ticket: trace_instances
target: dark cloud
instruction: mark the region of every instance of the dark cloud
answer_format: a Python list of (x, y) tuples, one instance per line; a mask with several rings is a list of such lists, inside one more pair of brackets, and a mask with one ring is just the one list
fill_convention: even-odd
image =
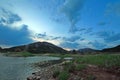
[(0, 14), (1, 12), (0, 17), (0, 45), (13, 46), (17, 45), (26, 44), (32, 42), (33, 42), (31, 38), (30, 39), (31, 35), (30, 30), (29, 30), (27, 25), (23, 24), (20, 26), (19, 25), (19, 29), (17, 28), (11, 28), (11, 24), (15, 23), (13, 22), (17, 22), (21, 21), (21, 19), (18, 15), (4, 9), (0, 8)]
[(104, 22), (99, 22), (98, 25), (100, 26), (104, 26), (108, 23)]
[(61, 38), (61, 37), (53, 37), (52, 40), (62, 39)]
[(71, 27), (70, 30), (70, 32), (74, 33), (79, 32), (87, 31), (86, 30), (86, 28), (73, 27)]
[(28, 29), (28, 26), (26, 25), (22, 25), (22, 28), (20, 30), (12, 29), (10, 27), (2, 25), (0, 25), (0, 45), (13, 45), (11, 46), (17, 45), (26, 44), (32, 42), (32, 39), (30, 39), (30, 33)]
[(82, 41), (86, 39), (82, 38), (79, 40)]
[(11, 12), (2, 8), (0, 8), (0, 24), (13, 24), (14, 22), (21, 21), (21, 19), (18, 15)]
[(93, 29), (93, 28), (90, 27), (86, 29), (84, 33), (87, 34), (87, 33), (91, 33)]
[(63, 38), (61, 37), (56, 37), (48, 35), (45, 31), (44, 33), (36, 33), (34, 37), (35, 38), (47, 40), (57, 40)]
[(103, 43), (100, 42), (100, 41), (94, 40), (96, 41), (90, 42), (87, 44), (91, 45), (96, 49), (102, 49), (106, 48), (107, 45)]
[(106, 42), (110, 42), (119, 41), (120, 39), (120, 33), (116, 33), (116, 34), (110, 36), (106, 38), (105, 39)]
[(84, 34), (91, 33), (93, 29), (93, 28), (90, 27), (86, 28), (73, 27), (69, 29), (73, 31), (73, 33), (79, 32), (80, 33), (86, 33)]
[(36, 37), (39, 38), (43, 38), (47, 37), (46, 32), (42, 33), (36, 34)]
[(64, 13), (69, 20), (71, 25), (70, 32), (73, 33), (76, 31), (76, 26), (75, 26), (78, 21), (79, 21), (80, 13), (80, 12), (84, 5), (85, 1), (86, 0), (65, 0), (65, 2), (61, 9), (61, 12)]
[(105, 14), (108, 15), (112, 15), (113, 14), (120, 17), (120, 1), (115, 3), (110, 3), (107, 5), (107, 9)]
[(73, 36), (69, 38), (64, 38), (65, 41), (74, 42), (81, 39), (81, 37), (79, 36)]
[(70, 42), (74, 42), (78, 40), (83, 40), (80, 36), (76, 35), (69, 37), (64, 37), (56, 36), (58, 37), (48, 35), (48, 33), (47, 35), (45, 31), (44, 33), (40, 33), (35, 35), (35, 38), (38, 38), (46, 40), (60, 40), (60, 39), (64, 41)]
[(98, 32), (97, 34), (98, 38), (100, 38), (104, 39), (105, 42), (109, 43), (113, 42), (118, 41), (120, 40), (120, 33), (116, 33), (111, 31), (112, 32), (105, 31), (101, 31), (103, 32)]
[(67, 41), (63, 42), (59, 45), (62, 46), (60, 47), (72, 49), (76, 49), (80, 46), (79, 45), (77, 42), (71, 43), (73, 42), (65, 42)]

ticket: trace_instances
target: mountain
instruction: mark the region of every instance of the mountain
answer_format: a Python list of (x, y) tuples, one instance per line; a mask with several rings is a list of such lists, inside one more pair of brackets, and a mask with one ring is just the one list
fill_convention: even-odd
[(0, 46), (0, 51), (1, 53), (2, 49)]
[(18, 46), (4, 49), (4, 51), (16, 52), (27, 51), (33, 53), (67, 53), (67, 51), (63, 49), (62, 48), (50, 43), (46, 42), (34, 42), (36, 43), (32, 43), (27, 45)]
[(117, 46), (112, 48), (107, 48), (102, 50), (102, 52), (120, 52), (120, 45)]
[(84, 49), (79, 49), (78, 52), (81, 53), (87, 53), (98, 52), (98, 50), (96, 50), (89, 48), (82, 48)]

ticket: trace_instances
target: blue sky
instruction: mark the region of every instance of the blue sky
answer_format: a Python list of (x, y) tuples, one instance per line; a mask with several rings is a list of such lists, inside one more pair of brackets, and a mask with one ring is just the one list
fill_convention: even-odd
[(0, 46), (3, 47), (8, 47), (26, 44), (39, 41), (46, 41), (52, 43), (61, 47), (65, 49), (76, 49), (85, 48), (102, 49), (115, 46), (120, 44), (120, 0), (0, 0)]

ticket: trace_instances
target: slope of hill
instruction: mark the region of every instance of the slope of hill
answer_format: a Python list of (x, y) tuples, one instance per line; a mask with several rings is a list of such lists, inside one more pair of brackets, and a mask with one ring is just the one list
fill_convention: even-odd
[(34, 42), (36, 43), (32, 43), (27, 45), (18, 46), (4, 49), (4, 51), (16, 52), (27, 51), (33, 53), (66, 53), (67, 51), (53, 44), (46, 42)]
[(1, 53), (2, 49), (0, 46), (0, 51)]
[(99, 50), (95, 50), (90, 48), (85, 48), (83, 49), (82, 49), (77, 50), (81, 53), (86, 53), (97, 52)]
[(117, 46), (112, 48), (107, 48), (102, 50), (102, 52), (120, 52), (120, 45)]

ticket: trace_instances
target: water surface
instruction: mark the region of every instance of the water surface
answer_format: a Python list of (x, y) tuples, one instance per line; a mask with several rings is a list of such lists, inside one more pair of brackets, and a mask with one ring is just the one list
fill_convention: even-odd
[(34, 63), (42, 61), (54, 60), (58, 60), (60, 58), (54, 57), (42, 56), (28, 57), (10, 57), (2, 56), (0, 53), (0, 80), (26, 80), (26, 78), (34, 72), (40, 70), (36, 67), (34, 67), (33, 68), (32, 63)]

